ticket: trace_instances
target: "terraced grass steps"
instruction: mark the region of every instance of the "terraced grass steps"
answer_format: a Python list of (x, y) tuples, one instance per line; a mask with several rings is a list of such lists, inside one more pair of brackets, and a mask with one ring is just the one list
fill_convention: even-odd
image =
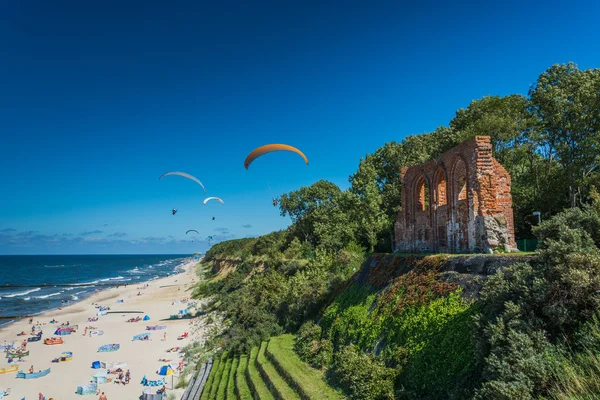
[(219, 367), (216, 372), (215, 379), (211, 388), (208, 399), (206, 400), (214, 400), (216, 397), (217, 392), (219, 388), (225, 367), (227, 364), (227, 354), (224, 352), (221, 358), (221, 361)]
[(271, 393), (263, 380), (261, 375), (257, 368), (256, 361), (259, 349), (258, 347), (254, 347), (251, 351), (246, 371), (246, 376), (250, 390), (254, 399), (265, 400), (275, 400), (275, 397)]
[(228, 358), (226, 361), (225, 366), (221, 374), (221, 379), (217, 391), (216, 396), (216, 400), (226, 400), (226, 393), (232, 362), (232, 358)]
[(248, 355), (240, 356), (239, 363), (235, 376), (235, 388), (238, 399), (243, 400), (252, 400), (253, 398), (247, 381), (246, 374), (248, 363)]
[[(204, 387), (202, 391), (202, 393), (200, 397), (201, 400), (208, 400), (210, 391), (213, 383), (214, 382), (215, 372), (217, 371), (220, 364), (220, 358), (216, 358), (216, 359), (213, 363), (213, 365), (210, 374)], [(196, 400), (196, 398), (192, 398), (191, 400)]]
[(294, 336), (290, 334), (283, 335), (271, 338), (265, 351), (266, 358), (271, 361), (276, 370), (286, 381), (300, 396), (304, 400), (315, 400), (344, 399), (343, 395), (337, 392), (327, 385), (321, 372), (310, 367), (307, 363), (303, 362), (293, 350)]
[(226, 392), (226, 399), (229, 400), (235, 400), (238, 398), (237, 397), (235, 393), (235, 375), (237, 368), (239, 364), (239, 358), (235, 357), (232, 361), (231, 367), (228, 379), (227, 387)]
[(262, 342), (257, 355), (256, 364), (263, 380), (276, 399), (281, 400), (300, 400), (301, 398), (286, 382), (277, 371), (271, 362), (266, 358), (265, 353), (267, 346), (267, 342)]
[(216, 391), (219, 385), (222, 371), (226, 362), (227, 353), (223, 351), (223, 354), (216, 361), (213, 365), (210, 375), (206, 384), (202, 392), (201, 400), (207, 400), (215, 398)]

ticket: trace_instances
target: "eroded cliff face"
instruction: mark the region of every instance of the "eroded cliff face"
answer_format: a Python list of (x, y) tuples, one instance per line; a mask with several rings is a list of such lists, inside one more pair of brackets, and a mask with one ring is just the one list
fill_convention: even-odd
[[(238, 258), (215, 258), (211, 259), (212, 267), (212, 272), (216, 274), (215, 279), (222, 279), (231, 273), (236, 271), (237, 267), (245, 260)], [(260, 262), (256, 262), (255, 264), (246, 278), (246, 280), (256, 273), (262, 272), (266, 266), (266, 262), (262, 261)]]
[(473, 255), (450, 255), (442, 254), (427, 256), (416, 256), (381, 254), (372, 254), (357, 275), (353, 278), (354, 282), (371, 285), (382, 290), (389, 285), (398, 277), (416, 268), (426, 271), (435, 270), (439, 275), (438, 279), (455, 283), (463, 288), (463, 296), (470, 298), (475, 298), (484, 282), (492, 275), (502, 269), (517, 263), (530, 261), (536, 256), (530, 255), (519, 255), (515, 254), (507, 255), (485, 255), (481, 254)]

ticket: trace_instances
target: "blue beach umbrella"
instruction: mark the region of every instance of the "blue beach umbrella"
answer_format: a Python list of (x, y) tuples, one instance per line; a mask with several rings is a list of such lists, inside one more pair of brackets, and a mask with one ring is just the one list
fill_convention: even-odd
[(171, 375), (172, 377), (172, 385), (171, 389), (173, 389), (173, 376), (175, 373), (174, 369), (169, 365), (167, 364), (165, 365), (163, 365), (158, 372), (158, 375), (162, 376), (166, 376)]

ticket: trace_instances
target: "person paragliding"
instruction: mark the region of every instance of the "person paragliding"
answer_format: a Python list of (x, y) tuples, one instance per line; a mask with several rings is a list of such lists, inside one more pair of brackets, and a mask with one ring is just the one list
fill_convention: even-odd
[(251, 163), (256, 159), (260, 157), (265, 154), (276, 151), (287, 151), (296, 153), (302, 157), (307, 165), (309, 164), (307, 157), (298, 149), (294, 147), (284, 144), (269, 144), (260, 147), (252, 151), (247, 157), (244, 162), (245, 169), (248, 169)]
[(175, 215), (176, 214), (178, 210), (176, 209), (172, 209), (172, 215)]
[(272, 203), (275, 208), (278, 204), (278, 200), (277, 198), (273, 198), (273, 199)]
[(212, 220), (215, 220), (215, 217), (213, 215)]

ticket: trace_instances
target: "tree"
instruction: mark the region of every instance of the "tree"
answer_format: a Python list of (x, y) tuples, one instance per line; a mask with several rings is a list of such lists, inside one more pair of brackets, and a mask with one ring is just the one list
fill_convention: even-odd
[(564, 197), (560, 195), (564, 187), (561, 170), (557, 163), (547, 158), (541, 145), (540, 122), (530, 111), (528, 99), (521, 95), (510, 95), (505, 97), (495, 96), (487, 96), (473, 102), (465, 109), (459, 109), (450, 124), (460, 142), (481, 135), (490, 136), (493, 147), (493, 155), (510, 173), (512, 180), (512, 193), (515, 216), (515, 234), (520, 237), (531, 237), (531, 212), (538, 209), (545, 215), (551, 215), (560, 211), (565, 206)]
[[(370, 252), (373, 252), (380, 236), (382, 232), (387, 231), (391, 232), (392, 220), (385, 212), (383, 205), (384, 198), (377, 183), (377, 171), (373, 163), (367, 162), (361, 165), (361, 173), (356, 175), (352, 183), (351, 197), (353, 201), (352, 208), (353, 220), (359, 222), (358, 230), (358, 234), (362, 241), (367, 244)], [(367, 159), (371, 157), (367, 155)]]
[(538, 117), (542, 125), (541, 138), (549, 159), (558, 161), (566, 175), (570, 207), (581, 205), (586, 201), (586, 186), (596, 172), (599, 160), (598, 156), (600, 125), (600, 69), (579, 70), (574, 63), (554, 65), (539, 76), (537, 81), (530, 91), (531, 112)]
[(339, 250), (354, 239), (356, 228), (356, 222), (352, 220), (349, 212), (350, 200), (347, 193), (342, 192), (336, 185), (327, 181), (321, 180), (308, 187), (303, 187), (295, 191), (282, 195), (280, 199), (280, 212), (282, 216), (290, 216), (293, 223), (292, 229), (304, 240), (316, 246), (323, 246), (330, 250)]
[(534, 151), (536, 137), (532, 137), (536, 123), (535, 119), (528, 111), (526, 97), (519, 95), (510, 95), (505, 97), (495, 96), (486, 96), (481, 99), (472, 101), (468, 108), (458, 110), (450, 123), (451, 128), (455, 131), (459, 142), (478, 136), (490, 136), (492, 143), (494, 156), (501, 164), (512, 164), (519, 161), (529, 151)]

